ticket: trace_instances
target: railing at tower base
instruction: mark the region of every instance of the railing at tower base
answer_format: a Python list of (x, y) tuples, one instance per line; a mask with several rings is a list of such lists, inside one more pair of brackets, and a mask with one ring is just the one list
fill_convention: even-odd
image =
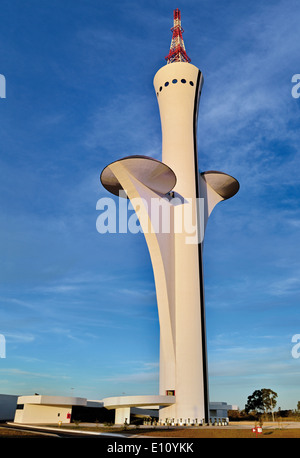
[(229, 425), (229, 417), (224, 418), (220, 417), (209, 417), (209, 423), (205, 423), (205, 419), (189, 419), (191, 418), (183, 419), (167, 418), (164, 420), (157, 420), (145, 419), (143, 424), (145, 425), (162, 426), (174, 427), (176, 426), (185, 427), (189, 427), (212, 426), (225, 426)]

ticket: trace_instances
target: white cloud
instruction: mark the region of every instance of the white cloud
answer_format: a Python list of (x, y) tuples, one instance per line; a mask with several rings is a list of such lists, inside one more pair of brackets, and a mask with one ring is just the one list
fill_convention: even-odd
[(5, 332), (5, 337), (7, 344), (21, 343), (25, 343), (32, 342), (36, 339), (35, 335), (32, 334), (27, 332), (17, 332), (7, 331), (9, 332)]
[(119, 383), (128, 384), (126, 383), (132, 384), (132, 388), (135, 389), (135, 384), (141, 384), (149, 382), (158, 382), (159, 374), (159, 362), (149, 362), (134, 360), (126, 360), (121, 363), (119, 367), (119, 371), (122, 367), (126, 366), (126, 370), (130, 366), (131, 371), (120, 372), (114, 375), (101, 377), (98, 381), (105, 382)]
[(282, 278), (276, 281), (272, 282), (269, 286), (269, 293), (275, 296), (283, 296), (296, 293), (300, 293), (300, 276), (296, 275), (298, 276), (294, 276), (286, 278)]

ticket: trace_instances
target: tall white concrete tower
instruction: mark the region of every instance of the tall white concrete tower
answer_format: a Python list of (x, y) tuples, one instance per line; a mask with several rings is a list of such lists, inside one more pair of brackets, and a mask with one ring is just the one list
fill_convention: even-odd
[[(148, 246), (154, 273), (160, 328), (160, 395), (173, 395), (174, 402), (160, 408), (160, 418), (164, 420), (167, 418), (176, 422), (192, 422), (209, 419), (209, 400), (206, 337), (204, 292), (202, 255), (204, 233), (209, 215), (217, 203), (233, 196), (239, 190), (239, 183), (232, 177), (224, 173), (213, 171), (198, 173), (197, 130), (198, 107), (203, 81), (202, 73), (198, 68), (191, 64), (183, 43), (180, 12), (177, 8), (174, 12), (174, 25), (170, 51), (166, 58), (168, 63), (158, 70), (154, 78), (154, 86), (159, 106), (162, 134), (162, 162), (142, 156), (131, 156), (112, 163), (102, 171), (101, 180), (104, 187), (111, 192), (118, 195), (120, 191), (125, 191), (138, 215)], [(157, 203), (161, 212), (169, 221), (168, 230), (158, 222)]]

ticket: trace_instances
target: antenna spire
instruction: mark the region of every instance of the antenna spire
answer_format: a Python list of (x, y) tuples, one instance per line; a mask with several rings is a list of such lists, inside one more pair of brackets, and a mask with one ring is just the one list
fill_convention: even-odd
[(167, 60), (167, 64), (175, 62), (191, 62), (191, 59), (187, 56), (183, 39), (182, 34), (184, 31), (181, 25), (181, 13), (178, 8), (174, 10), (174, 25), (171, 29), (172, 33), (173, 33), (171, 43), (169, 54), (164, 58)]

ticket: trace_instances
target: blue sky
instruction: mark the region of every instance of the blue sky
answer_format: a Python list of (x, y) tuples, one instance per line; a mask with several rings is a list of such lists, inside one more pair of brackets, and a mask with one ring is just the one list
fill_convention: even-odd
[(0, 392), (11, 394), (72, 394), (93, 399), (122, 394), (155, 394), (158, 390), (159, 328), (153, 276), (148, 251), (142, 234), (98, 234), (96, 201), (109, 194), (100, 186), (99, 173), (111, 161), (134, 153), (161, 158), (161, 136), (158, 108), (152, 82), (155, 73), (163, 65), (170, 46), (173, 9), (180, 7), (187, 54), (205, 76), (200, 105), (198, 137), (200, 171), (219, 170), (237, 177), (241, 186), (239, 193), (232, 199), (217, 206), (208, 224), (204, 252), (210, 395), (212, 401), (224, 401), (244, 407), (248, 395), (256, 389), (270, 388), (278, 393), (278, 407), (295, 409), (300, 396), (300, 360), (292, 357), (292, 336), (300, 333), (300, 195), (300, 104), (291, 94), (293, 74), (300, 73), (299, 6), (298, 1), (187, 0), (183, 2), (162, 1), (28, 0), (2, 0), (1, 6), (0, 49), (0, 73), (6, 77), (6, 99), (0, 99), (0, 209), (0, 332), (6, 338), (6, 358), (0, 359)]

